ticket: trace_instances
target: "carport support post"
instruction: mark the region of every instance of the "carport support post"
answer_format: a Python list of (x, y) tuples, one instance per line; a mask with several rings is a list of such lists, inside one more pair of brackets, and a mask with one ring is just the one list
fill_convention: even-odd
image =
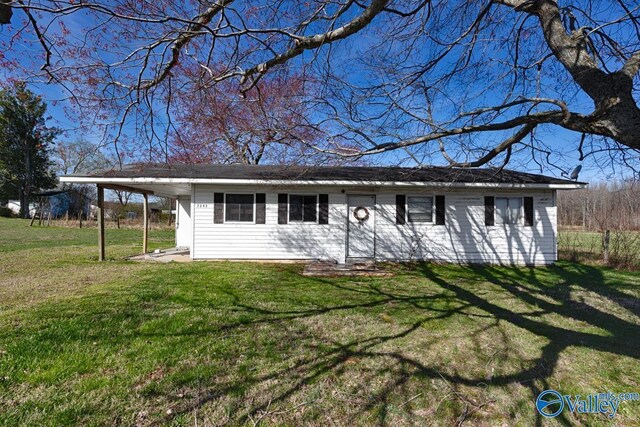
[(143, 228), (144, 226), (143, 233), (143, 253), (147, 253), (148, 249), (148, 224), (149, 220), (148, 199), (148, 194), (143, 192)]
[(99, 235), (98, 239), (99, 247), (99, 261), (105, 261), (105, 242), (104, 219), (104, 189), (101, 185), (97, 185), (97, 209), (98, 231)]

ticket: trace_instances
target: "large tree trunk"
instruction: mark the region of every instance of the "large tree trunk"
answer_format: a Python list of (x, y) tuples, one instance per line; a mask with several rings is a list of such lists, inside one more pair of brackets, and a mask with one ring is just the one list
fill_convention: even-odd
[(543, 34), (553, 54), (571, 75), (575, 81), (594, 102), (595, 110), (592, 114), (577, 120), (571, 116), (562, 124), (567, 128), (580, 132), (596, 134), (609, 137), (631, 148), (640, 149), (640, 110), (633, 96), (633, 80), (640, 69), (640, 52), (637, 52), (628, 59), (621, 70), (611, 73), (601, 70), (597, 60), (589, 50), (587, 40), (582, 28), (568, 33), (563, 24), (557, 0), (516, 1), (510, 0), (507, 2), (537, 15), (540, 21)]
[(21, 188), (20, 195), (20, 217), (25, 218), (30, 218), (30, 212), (29, 205), (30, 193), (26, 188), (26, 186)]

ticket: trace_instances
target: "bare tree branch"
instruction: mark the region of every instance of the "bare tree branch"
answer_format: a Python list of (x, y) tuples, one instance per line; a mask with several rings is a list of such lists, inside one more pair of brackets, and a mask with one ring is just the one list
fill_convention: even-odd
[[(0, 43), (0, 61), (12, 78), (59, 85), (67, 92), (69, 117), (82, 123), (73, 126), (84, 131), (102, 130), (101, 142), (113, 141), (118, 160), (144, 152), (145, 158), (166, 160), (186, 124), (180, 119), (187, 100), (207, 114), (210, 104), (201, 104), (208, 91), (222, 88), (230, 109), (218, 112), (221, 116), (237, 110), (236, 102), (262, 102), (251, 95), (280, 73), (300, 76), (304, 89), (295, 103), (309, 115), (286, 111), (292, 123), (252, 123), (244, 120), (215, 135), (192, 115), (193, 147), (202, 148), (224, 140), (231, 149), (220, 156), (253, 162), (268, 158), (267, 144), (300, 144), (302, 153), (310, 147), (348, 160), (400, 150), (415, 162), (442, 160), (457, 166), (473, 167), (520, 159), (555, 165), (570, 145), (580, 158), (611, 155), (624, 165), (635, 166), (640, 148), (640, 38), (640, 6), (616, 0), (604, 11), (588, 0), (574, 0), (559, 7), (557, 0), (316, 0), (312, 2), (249, 2), (241, 0), (158, 0), (154, 2), (132, 2), (128, 0), (15, 0), (9, 9), (23, 10)], [(41, 50), (41, 56), (22, 58), (16, 49), (25, 39)], [(570, 132), (569, 142), (554, 145), (543, 135), (553, 129)], [(253, 116), (270, 117), (267, 108)], [(246, 137), (259, 134), (264, 142)], [(281, 104), (269, 106), (279, 112)]]
[(282, 64), (299, 55), (306, 50), (310, 50), (348, 37), (356, 33), (368, 25), (377, 15), (383, 11), (389, 0), (373, 0), (369, 6), (358, 16), (339, 28), (330, 31), (326, 33), (318, 34), (312, 36), (300, 37), (295, 40), (295, 46), (278, 55), (247, 70), (242, 73), (241, 85), (245, 82), (247, 78), (256, 74), (263, 74), (275, 66)]

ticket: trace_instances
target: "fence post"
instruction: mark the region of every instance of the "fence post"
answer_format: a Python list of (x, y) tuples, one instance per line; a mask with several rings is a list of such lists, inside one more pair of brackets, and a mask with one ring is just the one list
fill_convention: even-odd
[(606, 230), (604, 234), (603, 241), (603, 260), (606, 266), (609, 264), (609, 252), (610, 234), (610, 230)]
[(105, 261), (105, 235), (104, 212), (104, 189), (101, 185), (97, 185), (97, 215), (98, 227), (99, 257), (99, 261)]
[(148, 253), (148, 241), (149, 219), (148, 195), (148, 194), (143, 192), (143, 253)]

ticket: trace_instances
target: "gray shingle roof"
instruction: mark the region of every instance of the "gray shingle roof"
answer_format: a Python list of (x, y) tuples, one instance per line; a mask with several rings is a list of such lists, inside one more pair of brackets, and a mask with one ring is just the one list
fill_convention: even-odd
[(76, 174), (71, 176), (111, 178), (184, 178), (207, 179), (241, 179), (274, 180), (340, 181), (345, 180), (364, 182), (368, 181), (383, 182), (488, 183), (529, 184), (573, 184), (577, 182), (542, 175), (495, 168), (472, 169), (466, 168), (434, 167), (409, 168), (399, 167), (322, 166), (287, 166), (263, 165), (173, 165), (146, 163), (127, 164), (120, 170), (107, 170), (86, 174)]

